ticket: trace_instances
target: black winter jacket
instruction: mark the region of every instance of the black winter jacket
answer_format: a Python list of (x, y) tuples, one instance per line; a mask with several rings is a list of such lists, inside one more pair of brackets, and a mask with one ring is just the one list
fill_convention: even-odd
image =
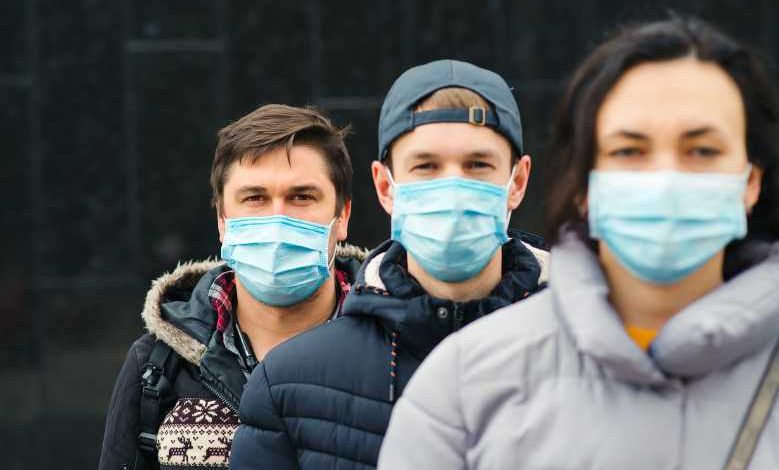
[(235, 436), (230, 467), (234, 469), (374, 469), (393, 405), (413, 373), (429, 352), (451, 332), (493, 311), (522, 299), (540, 289), (545, 278), (548, 253), (523, 242), (522, 238), (540, 244), (538, 237), (512, 232), (513, 238), (503, 246), (503, 278), (488, 297), (476, 301), (456, 302), (433, 298), (427, 294), (405, 268), (405, 251), (399, 243), (388, 241), (372, 252), (364, 263), (344, 307), (344, 317), (293, 338), (271, 351), (252, 373), (244, 392), (240, 409), (241, 424)]
[[(228, 269), (221, 262), (207, 261), (181, 265), (172, 273), (164, 275), (152, 283), (142, 314), (148, 332), (132, 344), (118, 376), (107, 415), (99, 466), (99, 470), (134, 470), (140, 468), (180, 469), (210, 467), (227, 468), (233, 435), (238, 425), (238, 405), (246, 380), (236, 355), (224, 346), (221, 333), (216, 329), (217, 315), (207, 295), (216, 277)], [(157, 339), (166, 342), (180, 358), (180, 370), (173, 381), (174, 404), (163, 411), (164, 420), (157, 433), (158, 457), (149, 463), (138, 447), (139, 421), (141, 397), (141, 374)], [(339, 248), (336, 266), (353, 281), (362, 258), (362, 250), (347, 246)]]

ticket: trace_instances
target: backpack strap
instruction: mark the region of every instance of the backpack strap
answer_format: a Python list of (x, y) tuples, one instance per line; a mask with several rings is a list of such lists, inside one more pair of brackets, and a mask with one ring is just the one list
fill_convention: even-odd
[(760, 436), (773, 409), (779, 385), (779, 342), (778, 340), (768, 361), (767, 366), (759, 383), (732, 447), (724, 470), (741, 470), (746, 469), (757, 445)]
[(138, 436), (138, 447), (149, 462), (157, 462), (157, 432), (165, 414), (175, 399), (174, 390), (172, 385), (179, 371), (181, 357), (170, 348), (172, 347), (157, 339), (147, 362), (141, 372), (141, 391), (139, 423), (140, 432)]

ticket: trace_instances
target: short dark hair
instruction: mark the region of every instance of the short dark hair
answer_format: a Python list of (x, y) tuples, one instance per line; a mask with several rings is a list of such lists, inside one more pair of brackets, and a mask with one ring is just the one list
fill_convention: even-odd
[(748, 161), (764, 171), (761, 195), (748, 220), (748, 236), (772, 240), (779, 238), (779, 155), (778, 124), (779, 108), (776, 90), (753, 52), (716, 29), (695, 18), (685, 18), (672, 14), (668, 19), (623, 28), (614, 36), (600, 45), (587, 57), (574, 74), (558, 110), (549, 153), (556, 164), (555, 179), (548, 202), (546, 235), (551, 242), (557, 241), (562, 228), (567, 225), (576, 228), (582, 238), (587, 238), (586, 218), (579, 211), (578, 204), (587, 193), (588, 173), (593, 168), (596, 147), (595, 136), (596, 115), (609, 91), (628, 70), (640, 63), (666, 61), (691, 56), (701, 61), (715, 63), (734, 80), (738, 87), (744, 104), (746, 123), (746, 142)]
[(346, 201), (351, 199), (353, 171), (350, 157), (344, 140), (349, 131), (349, 127), (339, 128), (332, 124), (323, 112), (313, 107), (295, 107), (277, 104), (269, 104), (259, 108), (220, 130), (218, 134), (218, 141), (211, 170), (210, 181), (212, 192), (212, 203), (219, 213), (222, 213), (223, 192), (230, 165), (247, 158), (254, 162), (264, 153), (285, 146), (289, 159), (289, 151), (293, 145), (306, 145), (318, 150), (325, 160), (329, 171), (329, 177), (336, 190), (336, 215), (341, 211)]

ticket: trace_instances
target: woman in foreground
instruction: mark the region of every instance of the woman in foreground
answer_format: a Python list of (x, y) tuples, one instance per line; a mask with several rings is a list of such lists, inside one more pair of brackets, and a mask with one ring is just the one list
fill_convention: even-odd
[(752, 453), (749, 446), (732, 449), (779, 338), (779, 160), (776, 94), (751, 52), (700, 21), (674, 18), (622, 31), (596, 49), (577, 70), (564, 99), (556, 125), (552, 156), (562, 165), (549, 208), (550, 232), (555, 236), (549, 289), (533, 298), (500, 311), (449, 338), (434, 351), (416, 373), (396, 407), (380, 457), (379, 468), (512, 469), (723, 469), (732, 452), (751, 460), (750, 469), (779, 469), (779, 412), (774, 401), (760, 401), (765, 419), (749, 422), (763, 427)]

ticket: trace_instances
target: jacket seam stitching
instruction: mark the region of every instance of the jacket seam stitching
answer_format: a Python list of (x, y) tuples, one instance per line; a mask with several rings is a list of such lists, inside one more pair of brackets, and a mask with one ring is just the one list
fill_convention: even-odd
[(463, 416), (461, 407), (462, 399), (461, 395), (463, 387), (462, 388), (460, 369), (461, 371), (461, 353), (460, 334), (452, 338), (452, 340), (455, 344), (455, 373), (456, 371), (455, 383), (456, 391), (455, 396), (457, 401), (456, 406), (457, 420), (459, 425), (458, 428), (462, 429), (464, 434), (463, 439), (464, 442), (471, 444), (471, 436), (467, 429), (467, 425)]
[(358, 460), (347, 458), (331, 452), (305, 447), (301, 447), (300, 452), (312, 452), (320, 454), (327, 455), (334, 457), (334, 458), (344, 460), (371, 467), (374, 465), (369, 462), (365, 462)]
[(292, 441), (290, 433), (285, 421), (280, 414), (277, 406), (275, 398), (273, 395), (266, 368), (264, 363), (261, 362), (256, 368), (261, 368), (261, 371), (265, 378), (265, 382), (271, 399), (270, 401), (273, 408), (273, 412), (279, 419), (283, 427), (284, 428), (278, 432), (282, 433), (286, 436), (286, 440), (291, 449), (295, 448)]
[(285, 382), (281, 383), (269, 384), (269, 388), (272, 389), (278, 387), (290, 385), (299, 386), (308, 386), (327, 389), (346, 394), (352, 397), (355, 397), (390, 406), (389, 402), (382, 400), (368, 397), (361, 395), (345, 390), (329, 386), (318, 384), (313, 383), (297, 382)]
[(384, 435), (381, 433), (365, 429), (357, 426), (353, 426), (348, 424), (339, 422), (333, 419), (319, 417), (307, 416), (284, 416), (283, 419), (286, 420), (290, 419), (305, 420), (322, 421), (335, 424), (337, 426), (348, 428), (374, 435), (383, 438)]

